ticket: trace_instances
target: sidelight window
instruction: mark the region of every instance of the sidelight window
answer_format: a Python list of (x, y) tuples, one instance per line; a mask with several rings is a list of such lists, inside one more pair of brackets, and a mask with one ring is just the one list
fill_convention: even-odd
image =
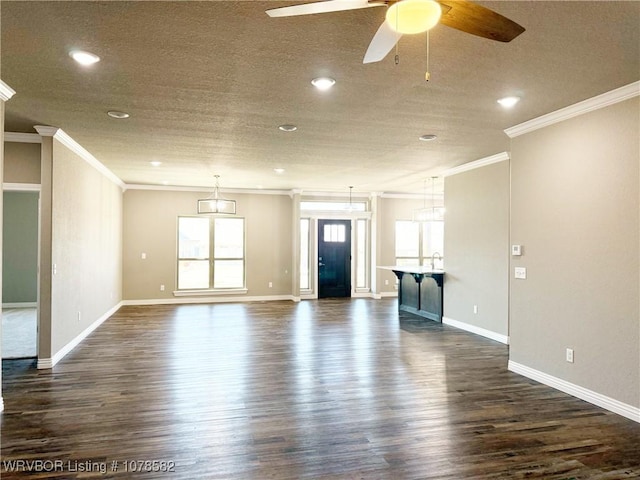
[(310, 218), (301, 218), (300, 223), (300, 290), (310, 290), (311, 286), (310, 281)]

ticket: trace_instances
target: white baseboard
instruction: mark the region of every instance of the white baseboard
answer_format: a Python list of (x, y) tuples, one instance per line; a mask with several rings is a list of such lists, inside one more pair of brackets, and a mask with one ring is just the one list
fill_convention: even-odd
[(14, 302), (10, 303), (2, 303), (2, 307), (3, 309), (14, 308), (36, 308), (37, 306), (37, 302)]
[(351, 292), (351, 298), (373, 298), (373, 294), (369, 292), (360, 292), (354, 291), (356, 292)]
[(119, 302), (84, 330), (50, 358), (38, 358), (37, 363), (37, 369), (51, 369), (70, 352), (83, 340), (119, 309), (124, 303)]
[(52, 369), (53, 367), (53, 362), (52, 358), (38, 358), (37, 361), (37, 369), (41, 370), (44, 369)]
[(509, 345), (509, 337), (505, 335), (495, 332), (473, 325), (446, 317), (443, 316), (442, 323), (451, 326), (488, 338), (499, 342), (505, 344)]
[(379, 294), (379, 298), (387, 298), (398, 297), (398, 293), (397, 291), (395, 292), (380, 292)]
[(236, 296), (226, 296), (189, 297), (150, 299), (122, 300), (122, 305), (129, 306), (149, 305), (172, 304), (188, 304), (211, 303), (237, 303), (252, 302), (275, 301), (289, 300), (295, 302), (294, 295), (270, 295), (268, 296), (244, 296), (240, 297)]
[(639, 423), (640, 423), (640, 408), (629, 405), (609, 397), (542, 372), (518, 363), (509, 360), (508, 365), (508, 370), (534, 380), (551, 387), (620, 415)]

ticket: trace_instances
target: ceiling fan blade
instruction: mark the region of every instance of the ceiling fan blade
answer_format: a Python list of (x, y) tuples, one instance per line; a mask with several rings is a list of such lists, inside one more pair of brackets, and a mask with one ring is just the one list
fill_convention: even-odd
[(466, 0), (436, 0), (442, 5), (442, 14), (440, 23), (461, 31), (489, 39), (504, 42), (509, 42), (525, 31), (523, 27), (511, 20), (487, 8)]
[(384, 21), (373, 38), (368, 48), (363, 61), (364, 64), (378, 62), (385, 58), (386, 56), (393, 48), (402, 36), (402, 34), (397, 32), (390, 27), (386, 21)]
[(283, 17), (333, 12), (350, 10), (373, 7), (386, 5), (384, 1), (376, 2), (370, 2), (367, 0), (330, 0), (324, 1), (297, 5), (266, 10), (266, 13), (271, 17)]

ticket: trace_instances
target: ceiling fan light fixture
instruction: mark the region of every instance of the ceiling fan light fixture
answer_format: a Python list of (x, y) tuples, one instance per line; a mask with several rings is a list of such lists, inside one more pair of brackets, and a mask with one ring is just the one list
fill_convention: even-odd
[(389, 27), (394, 31), (403, 34), (415, 34), (427, 31), (434, 27), (440, 19), (442, 12), (440, 5), (435, 0), (399, 0), (388, 8), (386, 15), (386, 21)]

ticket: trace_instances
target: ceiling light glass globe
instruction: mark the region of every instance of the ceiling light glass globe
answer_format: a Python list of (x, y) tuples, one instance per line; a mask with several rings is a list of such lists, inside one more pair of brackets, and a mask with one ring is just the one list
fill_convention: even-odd
[(439, 21), (442, 11), (440, 6), (435, 0), (400, 0), (388, 8), (386, 15), (386, 21), (390, 28), (402, 34), (414, 34), (424, 32), (434, 27)]

